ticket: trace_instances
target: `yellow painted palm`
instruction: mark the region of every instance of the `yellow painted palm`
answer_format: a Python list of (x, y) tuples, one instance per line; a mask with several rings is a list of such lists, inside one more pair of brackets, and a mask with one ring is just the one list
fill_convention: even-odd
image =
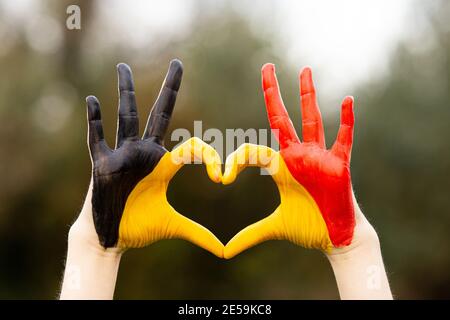
[(128, 197), (120, 224), (118, 247), (130, 248), (142, 247), (162, 239), (169, 239), (178, 238), (187, 240), (209, 251), (219, 257), (223, 257), (223, 245), (208, 229), (178, 213), (167, 200), (166, 194), (169, 182), (179, 169), (186, 163), (193, 163), (193, 161), (201, 161), (206, 164), (207, 173), (213, 182), (220, 182), (222, 174), (220, 157), (212, 147), (197, 138), (192, 138), (172, 151), (165, 153), (153, 171), (139, 182)]
[(293, 178), (279, 152), (265, 146), (250, 144), (243, 144), (236, 151), (229, 155), (226, 161), (226, 168), (222, 180), (223, 184), (229, 184), (234, 182), (238, 174), (248, 166), (264, 167), (272, 177), (276, 184), (280, 195), (280, 204), (275, 211), (263, 219), (245, 228), (233, 237), (224, 248), (224, 257), (228, 259), (251, 247), (268, 240), (287, 240), (307, 248), (318, 248), (326, 251), (331, 249), (332, 245), (325, 222), (316, 203), (308, 191)]

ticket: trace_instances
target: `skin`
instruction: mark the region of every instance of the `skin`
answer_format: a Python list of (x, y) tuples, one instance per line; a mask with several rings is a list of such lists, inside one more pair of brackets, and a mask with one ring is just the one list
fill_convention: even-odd
[(125, 63), (117, 66), (119, 83), (119, 103), (117, 136), (115, 149), (111, 151), (104, 138), (100, 110), (100, 105), (96, 97), (92, 96), (87, 97), (88, 120), (89, 126), (88, 142), (93, 168), (92, 174), (93, 184), (93, 191), (92, 204), (94, 223), (100, 242), (106, 248), (116, 246), (119, 238), (119, 227), (127, 198), (138, 182), (151, 173), (162, 157), (167, 151), (162, 145), (162, 138), (166, 131), (175, 104), (177, 93), (181, 84), (182, 64), (175, 59), (171, 64), (160, 94), (153, 108), (142, 138), (139, 137), (139, 122), (134, 87), (131, 70)]
[[(355, 199), (351, 185), (350, 162), (353, 137), (354, 116), (353, 111), (353, 97), (346, 97), (343, 101), (341, 111), (341, 123), (336, 140), (330, 149), (326, 148), (322, 119), (317, 102), (315, 89), (310, 68), (305, 68), (300, 74), (300, 86), (303, 142), (299, 140), (282, 100), (273, 64), (266, 64), (262, 70), (262, 81), (269, 122), (280, 144), (280, 152), (261, 146), (244, 144), (227, 158), (226, 169), (222, 180), (224, 184), (232, 183), (243, 169), (248, 166), (255, 166), (267, 168), (279, 188), (281, 204), (272, 214), (258, 222), (245, 228), (230, 240), (225, 247), (224, 257), (228, 259), (255, 245), (268, 240), (287, 240), (304, 247), (320, 249), (325, 252), (331, 263), (336, 277), (342, 299), (392, 299), (383, 262), (377, 234), (362, 213)], [(376, 276), (369, 271), (375, 270)]]
[[(109, 299), (113, 297), (116, 278), (122, 254), (127, 248), (143, 246), (162, 239), (178, 237), (188, 240), (210, 251), (220, 257), (230, 258), (258, 243), (272, 239), (286, 239), (302, 246), (324, 250), (335, 274), (341, 299), (392, 299), (377, 235), (360, 210), (351, 188), (349, 166), (353, 127), (353, 98), (345, 98), (342, 109), (341, 125), (336, 143), (330, 150), (326, 150), (321, 119), (317, 104), (310, 70), (306, 69), (301, 76), (302, 108), (304, 141), (300, 143), (282, 102), (272, 65), (263, 67), (263, 85), (271, 126), (281, 131), (281, 153), (265, 147), (245, 144), (228, 157), (223, 178), (217, 153), (210, 147), (195, 138), (169, 153), (162, 145), (162, 141), (175, 100), (178, 87), (171, 82), (171, 68), (166, 79), (170, 95), (160, 103), (158, 98), (142, 139), (137, 138), (138, 128), (131, 72), (128, 67), (119, 65), (119, 126), (115, 150), (110, 150), (104, 141), (98, 100), (88, 96), (89, 145), (93, 166), (93, 176), (82, 211), (69, 232), (68, 252), (60, 299)], [(238, 233), (225, 247), (206, 229), (175, 212), (164, 197), (168, 182), (185, 162), (180, 160), (202, 159), (206, 164), (208, 174), (214, 182), (232, 183), (245, 167), (254, 164), (269, 169), (279, 188), (282, 202), (275, 213)], [(316, 189), (327, 187), (336, 192), (335, 184), (323, 184), (323, 179), (331, 175), (339, 181), (337, 191), (351, 196), (351, 210), (348, 206), (348, 197), (344, 197), (346, 206), (340, 208), (338, 200), (331, 208), (338, 214), (330, 220), (344, 226), (334, 237), (311, 186), (301, 180), (304, 175)], [(121, 211), (115, 210), (115, 199), (124, 196), (123, 206)], [(265, 151), (265, 161), (260, 161), (259, 153)], [(147, 168), (139, 159), (143, 156), (148, 163)], [(165, 97), (165, 86), (159, 95)], [(349, 186), (348, 190), (339, 190), (343, 186)], [(311, 226), (315, 226), (317, 232), (311, 232)], [(139, 225), (136, 229), (128, 225)]]
[(184, 164), (199, 160), (205, 163), (208, 175), (214, 182), (221, 182), (221, 159), (213, 148), (197, 138), (193, 138), (185, 142), (170, 152), (162, 144), (170, 120), (181, 81), (182, 67), (180, 60), (173, 60), (170, 65), (159, 95), (154, 105), (142, 137), (138, 137), (139, 127), (136, 102), (131, 70), (126, 64), (118, 64), (119, 94), (118, 127), (115, 149), (109, 148), (104, 138), (100, 112), (100, 104), (94, 96), (87, 97), (88, 129), (88, 144), (92, 162), (92, 178), (82, 211), (70, 229), (67, 259), (60, 299), (112, 299), (119, 265), (123, 252), (130, 248), (142, 247), (160, 240), (178, 238), (187, 240), (209, 251), (219, 257), (223, 257), (223, 245), (209, 230), (178, 213), (167, 201), (166, 192), (170, 180)]
[[(352, 242), (355, 223), (355, 217), (350, 172), (350, 156), (352, 147), (354, 118), (352, 97), (346, 97), (342, 103), (341, 124), (336, 141), (330, 149), (326, 149), (323, 126), (320, 111), (317, 104), (315, 91), (310, 68), (305, 68), (300, 75), (300, 88), (302, 107), (302, 129), (304, 140), (300, 142), (281, 98), (278, 82), (276, 78), (274, 65), (266, 64), (262, 70), (262, 81), (269, 122), (280, 144), (280, 158), (273, 157), (279, 165), (273, 176), (279, 188), (282, 202), (279, 208), (272, 214), (270, 218), (244, 230), (231, 240), (225, 250), (225, 257), (232, 257), (240, 252), (240, 246), (247, 248), (264, 240), (277, 239), (286, 239), (303, 246), (321, 249), (327, 251), (348, 245)], [(248, 153), (258, 153), (257, 146), (248, 146)], [(230, 183), (227, 173), (225, 171), (224, 182)], [(227, 162), (233, 161), (233, 155)], [(229, 172), (233, 171), (231, 163)], [(325, 224), (320, 224), (319, 218)], [(305, 220), (310, 222), (303, 224)], [(271, 232), (271, 236), (265, 234)]]
[[(94, 224), (100, 243), (104, 248), (119, 247), (124, 249), (132, 247), (141, 247), (162, 239), (180, 237), (191, 241), (222, 257), (222, 243), (206, 229), (177, 213), (168, 203), (165, 195), (169, 181), (185, 162), (175, 163), (175, 156), (184, 151), (189, 156), (187, 160), (198, 158), (207, 162), (208, 173), (215, 182), (220, 182), (220, 157), (211, 147), (197, 139), (191, 139), (170, 153), (162, 145), (164, 136), (167, 130), (180, 86), (183, 69), (180, 60), (173, 60), (170, 65), (159, 95), (151, 111), (143, 136), (139, 137), (139, 122), (131, 69), (124, 63), (118, 64), (119, 101), (117, 139), (115, 149), (111, 151), (104, 138), (98, 100), (92, 96), (87, 97), (88, 122), (89, 126), (88, 143), (93, 167), (92, 172), (92, 207)], [(198, 234), (199, 240), (192, 234)]]

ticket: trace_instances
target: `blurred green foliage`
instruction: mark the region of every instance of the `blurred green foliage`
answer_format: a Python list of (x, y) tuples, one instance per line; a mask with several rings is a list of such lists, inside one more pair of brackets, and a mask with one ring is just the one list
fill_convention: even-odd
[[(80, 5), (85, 14), (82, 31), (62, 30), (63, 44), (57, 51), (43, 53), (31, 48), (20, 25), (15, 26), (15, 45), (0, 56), (0, 173), (0, 298), (57, 298), (64, 263), (68, 230), (81, 206), (90, 178), (90, 160), (85, 142), (86, 134), (84, 97), (94, 93), (101, 101), (106, 136), (111, 145), (114, 140), (117, 97), (115, 66), (120, 61), (129, 63), (134, 71), (141, 123), (145, 123), (149, 109), (157, 94), (169, 59), (179, 57), (185, 65), (185, 74), (169, 132), (176, 128), (193, 129), (193, 120), (203, 120), (203, 130), (210, 128), (268, 128), (260, 84), (260, 67), (266, 62), (276, 62), (285, 102), (300, 134), (298, 102), (296, 71), (286, 64), (272, 42), (255, 34), (244, 19), (230, 9), (215, 15), (202, 15), (199, 7), (197, 20), (189, 33), (160, 47), (136, 51), (117, 45), (98, 53), (91, 35), (96, 12), (92, 2), (82, 1)], [(449, 3), (441, 2), (442, 8), (430, 17), (433, 45), (420, 51), (404, 42), (393, 54), (388, 74), (361, 84), (356, 92), (357, 125), (352, 162), (352, 172), (355, 191), (365, 214), (378, 231), (393, 292), (399, 298), (450, 298), (450, 256), (448, 248), (450, 241), (450, 150), (448, 140), (450, 133), (450, 37)], [(160, 241), (146, 248), (127, 252), (122, 260), (116, 291), (116, 298), (302, 298), (338, 298), (335, 281), (329, 264), (320, 252), (300, 248), (286, 242), (269, 242), (254, 248), (229, 261), (222, 261), (185, 241)], [(247, 169), (232, 186), (216, 185), (208, 179), (203, 166), (186, 166), (174, 178), (169, 188), (168, 198), (175, 208), (211, 229), (224, 243), (243, 227), (269, 214), (279, 201), (275, 185), (268, 176), (259, 176), (257, 169)], [(47, 2), (47, 14), (63, 25), (67, 3)], [(334, 138), (338, 124), (337, 113), (325, 117), (328, 146)], [(169, 150), (175, 144), (166, 139)]]

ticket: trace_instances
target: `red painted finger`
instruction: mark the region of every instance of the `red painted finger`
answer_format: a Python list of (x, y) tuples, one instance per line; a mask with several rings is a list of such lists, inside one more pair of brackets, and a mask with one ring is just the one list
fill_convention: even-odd
[(275, 72), (275, 66), (272, 64), (265, 64), (262, 69), (262, 80), (266, 107), (271, 128), (275, 133), (282, 149), (286, 148), (291, 143), (301, 143), (298, 137), (284, 105), (281, 96)]
[(325, 148), (325, 138), (321, 114), (317, 102), (316, 93), (312, 77), (312, 72), (310, 68), (306, 66), (300, 74), (300, 87), (301, 101), (302, 123), (302, 133), (304, 142), (313, 142), (319, 144), (320, 147)]
[(346, 161), (350, 161), (353, 140), (354, 118), (354, 113), (353, 109), (354, 101), (353, 97), (348, 96), (342, 101), (341, 116), (341, 122), (336, 141), (334, 144), (332, 149), (334, 153)]

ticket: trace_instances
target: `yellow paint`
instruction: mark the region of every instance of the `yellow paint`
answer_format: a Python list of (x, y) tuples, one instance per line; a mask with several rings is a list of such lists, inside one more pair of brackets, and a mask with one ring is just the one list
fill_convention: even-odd
[(131, 248), (142, 247), (160, 240), (178, 238), (187, 240), (209, 251), (219, 257), (223, 257), (223, 244), (206, 228), (178, 213), (167, 201), (166, 192), (170, 180), (183, 165), (194, 160), (205, 163), (209, 177), (216, 182), (220, 182), (222, 177), (220, 157), (212, 147), (197, 138), (192, 138), (170, 152), (166, 153), (152, 172), (138, 183), (128, 197), (123, 214), (119, 229), (119, 246), (123, 248)]
[(224, 248), (224, 257), (228, 259), (251, 247), (268, 240), (287, 240), (307, 248), (316, 248), (326, 251), (331, 251), (332, 245), (325, 222), (315, 201), (306, 189), (293, 178), (280, 154), (272, 149), (264, 146), (244, 144), (228, 157), (222, 181), (226, 185), (232, 183), (243, 169), (248, 166), (254, 166), (266, 168), (271, 175), (278, 187), (281, 202), (278, 208), (269, 216), (245, 228), (232, 238)]

